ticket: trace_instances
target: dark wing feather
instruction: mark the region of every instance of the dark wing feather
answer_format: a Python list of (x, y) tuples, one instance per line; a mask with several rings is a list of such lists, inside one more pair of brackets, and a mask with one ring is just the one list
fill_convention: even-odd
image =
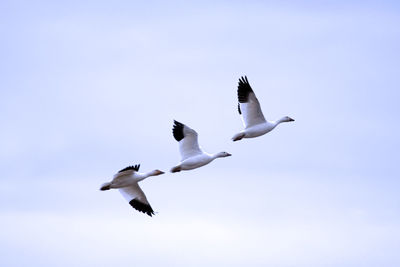
[(118, 173), (129, 170), (139, 171), (140, 165), (141, 164), (139, 164), (135, 165), (129, 166), (119, 171)]
[(151, 206), (148, 204), (142, 202), (136, 198), (134, 199), (132, 199), (129, 203), (133, 208), (150, 216), (150, 218), (153, 214), (154, 216), (154, 212)]
[(179, 142), (180, 141), (184, 138), (184, 131), (183, 133), (184, 124), (181, 123), (175, 120), (174, 119), (173, 133), (174, 138)]
[(237, 92), (238, 94), (238, 99), (239, 103), (244, 103), (248, 102), (249, 94), (253, 91), (248, 81), (246, 76), (244, 77), (242, 76), (239, 80), (238, 84), (238, 88)]

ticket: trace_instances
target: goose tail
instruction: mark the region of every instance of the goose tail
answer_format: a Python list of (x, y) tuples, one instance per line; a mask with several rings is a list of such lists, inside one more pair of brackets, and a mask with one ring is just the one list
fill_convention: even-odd
[(111, 188), (111, 183), (109, 182), (105, 183), (100, 187), (101, 192), (102, 191), (110, 190)]
[(171, 173), (180, 172), (181, 170), (180, 166), (177, 166), (173, 167), (170, 171)]
[(233, 142), (234, 141), (238, 141), (242, 139), (245, 135), (245, 133), (241, 132), (236, 134), (232, 137)]

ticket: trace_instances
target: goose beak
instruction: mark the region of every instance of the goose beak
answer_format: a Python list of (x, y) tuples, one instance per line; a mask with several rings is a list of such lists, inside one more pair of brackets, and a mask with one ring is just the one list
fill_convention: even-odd
[(160, 175), (165, 173), (163, 171), (157, 170), (156, 173), (156, 175)]
[(227, 156), (232, 156), (232, 154), (228, 153), (227, 152)]
[(289, 121), (295, 121), (295, 120), (289, 117)]

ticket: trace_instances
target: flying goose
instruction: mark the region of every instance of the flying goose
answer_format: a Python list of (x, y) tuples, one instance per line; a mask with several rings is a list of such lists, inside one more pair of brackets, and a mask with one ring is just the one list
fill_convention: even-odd
[(181, 123), (175, 120), (174, 119), (173, 134), (174, 138), (179, 142), (179, 146), (181, 157), (181, 162), (176, 166), (171, 169), (172, 173), (178, 172), (182, 170), (189, 170), (197, 168), (205, 165), (217, 158), (230, 156), (232, 155), (226, 152), (221, 152), (214, 154), (210, 154), (205, 152), (199, 147), (198, 140), (198, 135), (196, 131)]
[(276, 121), (267, 121), (264, 117), (258, 100), (248, 81), (247, 76), (239, 78), (237, 94), (238, 94), (238, 111), (242, 118), (245, 129), (234, 135), (232, 138), (233, 141), (237, 141), (243, 138), (252, 138), (260, 136), (265, 134), (269, 132), (275, 128), (279, 124), (283, 122), (288, 122), (295, 121), (291, 117), (285, 116), (280, 119)]
[(103, 184), (100, 189), (103, 191), (113, 189), (119, 189), (120, 192), (133, 208), (150, 216), (154, 215), (154, 212), (147, 199), (144, 193), (137, 183), (143, 180), (150, 176), (155, 176), (163, 174), (164, 172), (157, 170), (152, 171), (147, 173), (139, 173), (140, 163), (139, 165), (129, 166), (121, 170), (116, 174), (114, 176), (112, 181)]

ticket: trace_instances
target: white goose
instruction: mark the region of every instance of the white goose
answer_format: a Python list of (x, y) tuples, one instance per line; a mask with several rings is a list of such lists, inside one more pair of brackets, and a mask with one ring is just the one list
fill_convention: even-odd
[(205, 152), (199, 147), (198, 140), (198, 135), (196, 131), (183, 124), (179, 122), (174, 120), (173, 133), (174, 138), (179, 142), (179, 146), (181, 157), (181, 162), (176, 166), (171, 169), (172, 173), (178, 172), (182, 170), (189, 170), (197, 168), (205, 165), (217, 158), (227, 157), (232, 155), (226, 152), (221, 152), (214, 154), (210, 154)]
[(139, 165), (129, 166), (121, 170), (116, 174), (114, 176), (112, 181), (103, 184), (100, 189), (103, 191), (113, 189), (119, 189), (120, 192), (133, 208), (150, 216), (154, 215), (154, 212), (149, 203), (144, 193), (139, 186), (138, 182), (143, 180), (150, 176), (155, 176), (165, 173), (159, 170), (155, 170), (147, 173), (139, 173), (140, 163)]
[(260, 136), (265, 134), (269, 132), (275, 128), (279, 124), (283, 122), (290, 122), (295, 120), (287, 116), (283, 117), (276, 121), (267, 121), (264, 117), (259, 102), (250, 85), (248, 81), (246, 76), (239, 79), (237, 94), (238, 92), (238, 111), (242, 118), (245, 129), (234, 135), (232, 138), (233, 141), (237, 141), (243, 138), (252, 138)]

